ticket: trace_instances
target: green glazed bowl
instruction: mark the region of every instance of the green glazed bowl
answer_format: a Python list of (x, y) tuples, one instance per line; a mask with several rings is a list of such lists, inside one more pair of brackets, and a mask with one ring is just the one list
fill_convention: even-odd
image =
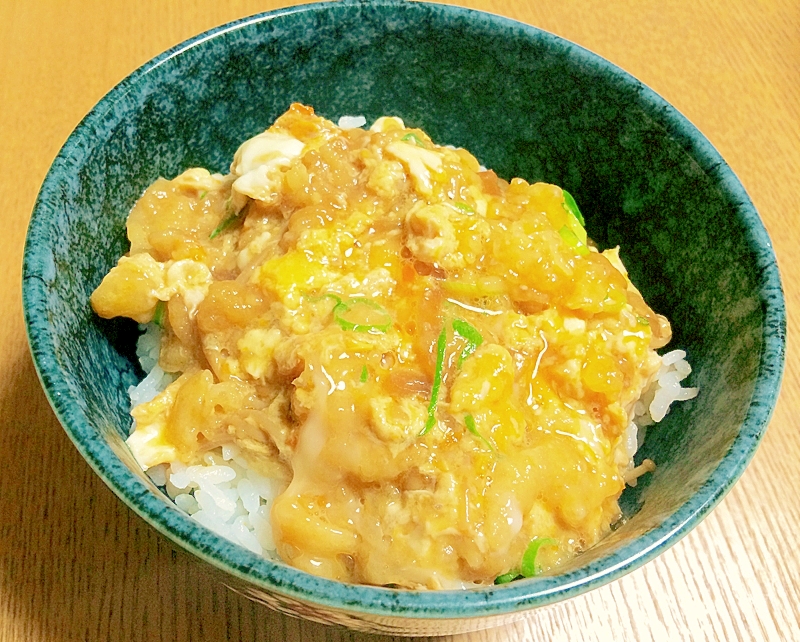
[[(202, 560), (233, 589), (287, 613), (364, 630), (429, 635), (476, 630), (518, 618), (528, 609), (571, 597), (615, 579), (655, 557), (694, 527), (730, 489), (753, 455), (766, 428), (778, 394), (784, 364), (785, 312), (779, 274), (768, 236), (742, 185), (709, 142), (675, 109), (627, 73), (578, 46), (529, 26), (467, 9), (394, 0), (346, 1), (277, 11), (225, 25), (177, 46), (138, 69), (104, 97), (69, 137), (46, 177), (32, 216), (24, 256), (23, 299), (30, 346), (42, 384), (61, 423), (85, 459), (122, 500), (161, 533)], [(307, 103), (325, 117), (396, 115), (430, 133), (434, 140), (465, 147), (501, 176), (553, 182), (571, 191), (586, 214), (588, 233), (603, 247), (619, 245), (630, 274), (654, 309), (670, 317), (675, 332), (671, 346), (684, 348), (694, 369), (690, 384), (701, 388), (698, 398), (679, 405), (648, 436), (636, 459), (653, 458), (658, 470), (622, 495), (625, 522), (599, 545), (577, 558), (559, 574), (466, 591), (420, 592), (344, 584), (323, 579), (262, 558), (209, 532), (174, 506), (142, 473), (123, 443), (130, 424), (126, 388), (142, 376), (133, 354), (137, 331), (134, 323), (101, 321), (90, 310), (88, 296), (127, 247), (124, 219), (138, 195), (159, 176), (173, 177), (192, 165), (224, 172), (240, 142), (266, 128), (293, 101)]]

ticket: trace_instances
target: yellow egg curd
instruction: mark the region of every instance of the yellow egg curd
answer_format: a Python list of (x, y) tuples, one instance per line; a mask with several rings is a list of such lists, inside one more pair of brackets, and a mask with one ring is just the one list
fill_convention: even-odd
[(378, 119), (370, 129), (343, 129), (296, 103), (266, 131), (241, 145), (226, 176), (192, 168), (172, 180), (158, 179), (134, 206), (126, 223), (131, 247), (92, 295), (91, 303), (101, 317), (123, 316), (163, 326), (159, 366), (180, 376), (153, 400), (132, 409), (137, 426), (128, 443), (144, 469), (166, 462), (193, 463), (224, 444), (236, 444), (254, 470), (283, 482), (270, 516), (278, 553), (285, 562), (311, 573), (348, 582), (424, 588), (463, 586), (549, 571), (601, 539), (621, 516), (617, 502), (634, 454), (626, 437), (635, 404), (661, 364), (655, 349), (669, 341), (669, 323), (650, 309), (630, 281), (615, 249), (599, 252), (588, 239), (573, 198), (556, 185), (501, 180), (465, 150), (435, 145), (425, 133), (389, 116)]

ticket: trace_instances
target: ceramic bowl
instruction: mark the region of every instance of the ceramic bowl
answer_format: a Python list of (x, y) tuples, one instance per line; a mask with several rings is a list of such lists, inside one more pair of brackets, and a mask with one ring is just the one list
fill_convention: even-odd
[[(71, 134), (48, 173), (33, 213), (24, 256), (24, 308), (32, 354), (44, 388), (61, 423), (85, 459), (121, 499), (158, 531), (202, 560), (233, 589), (290, 614), (359, 629), (404, 634), (440, 634), (479, 629), (518, 618), (528, 609), (571, 597), (619, 577), (658, 555), (694, 527), (733, 485), (753, 455), (770, 418), (782, 376), (785, 340), (785, 312), (779, 276), (769, 238), (741, 183), (703, 135), (663, 99), (619, 68), (570, 42), (512, 20), (460, 8), (392, 0), (346, 1), (277, 11), (226, 25), (187, 41), (141, 67), (106, 95)], [(588, 231), (601, 247), (620, 246), (631, 275), (654, 309), (670, 317), (675, 332), (671, 346), (684, 348), (694, 368), (691, 384), (700, 387), (699, 397), (675, 408), (658, 428), (650, 431), (637, 459), (652, 458), (659, 468), (621, 496), (625, 522), (598, 546), (578, 557), (559, 574), (467, 591), (420, 592), (336, 583), (266, 560), (212, 534), (173, 506), (141, 472), (123, 442), (130, 424), (126, 388), (142, 376), (133, 356), (137, 331), (133, 323), (100, 321), (90, 310), (88, 296), (127, 247), (124, 218), (146, 186), (160, 176), (172, 177), (193, 165), (224, 172), (240, 142), (267, 127), (293, 101), (305, 102), (327, 117), (396, 115), (430, 133), (435, 140), (465, 147), (501, 176), (553, 182), (571, 191), (586, 214)]]

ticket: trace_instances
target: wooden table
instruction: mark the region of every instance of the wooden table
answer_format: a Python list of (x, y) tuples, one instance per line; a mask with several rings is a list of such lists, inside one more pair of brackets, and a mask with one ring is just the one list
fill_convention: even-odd
[[(148, 59), (188, 37), (222, 23), (287, 3), (283, 0), (1, 0), (0, 11), (0, 200), (6, 249), (0, 254), (0, 291), (6, 320), (0, 327), (0, 461), (0, 642), (73, 641), (365, 640), (385, 639), (295, 620), (257, 606), (206, 578), (200, 565), (170, 545), (116, 499), (79, 456), (54, 417), (37, 380), (27, 348), (20, 306), (20, 266), (26, 226), (38, 189), (55, 154), (83, 115), (118, 81)], [(790, 327), (788, 359), (782, 394), (763, 444), (744, 476), (718, 508), (686, 538), (651, 563), (620, 580), (575, 599), (534, 612), (515, 625), (455, 638), (462, 641), (539, 640), (800, 640), (800, 431), (800, 358), (795, 340), (800, 292), (800, 180), (800, 4), (791, 0), (618, 0), (612, 3), (601, 0), (474, 0), (463, 4), (519, 19), (571, 39), (617, 63), (664, 96), (704, 132), (741, 178), (772, 236), (784, 278)]]

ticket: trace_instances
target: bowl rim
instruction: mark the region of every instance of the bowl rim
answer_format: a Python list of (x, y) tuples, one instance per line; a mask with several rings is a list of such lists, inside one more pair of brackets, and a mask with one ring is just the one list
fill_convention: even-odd
[[(36, 370), (52, 408), (71, 440), (96, 473), (126, 505), (167, 538), (204, 561), (254, 587), (286, 597), (355, 614), (436, 620), (509, 614), (576, 596), (636, 569), (681, 539), (725, 496), (752, 458), (774, 410), (784, 370), (786, 313), (777, 264), (767, 232), (743, 186), (715, 148), (689, 120), (655, 92), (616, 65), (581, 46), (539, 28), (490, 13), (454, 6), (402, 0), (343, 0), (302, 5), (261, 13), (218, 26), (180, 43), (142, 65), (109, 91), (77, 125), (59, 152), (41, 187), (29, 225), (23, 261), (23, 306), (26, 330)], [(760, 302), (763, 310), (762, 347), (753, 394), (738, 435), (705, 484), (660, 525), (602, 559), (602, 566), (592, 563), (560, 575), (468, 590), (414, 591), (343, 583), (318, 577), (283, 564), (277, 564), (217, 536), (209, 538), (209, 531), (151, 492), (147, 484), (121, 462), (106, 441), (91, 438), (96, 432), (72, 398), (72, 389), (59, 368), (49, 325), (36, 311), (46, 298), (45, 275), (53, 269), (36, 244), (49, 222), (43, 203), (57, 192), (61, 172), (68, 172), (72, 159), (90, 155), (92, 133), (103, 126), (113, 107), (143, 78), (182, 53), (229, 32), (290, 15), (362, 6), (418, 10), (432, 7), (461, 19), (480, 16), (497, 27), (568, 48), (570, 57), (578, 63), (598, 66), (638, 92), (640, 104), (726, 193), (746, 229), (745, 237), (757, 260)]]

